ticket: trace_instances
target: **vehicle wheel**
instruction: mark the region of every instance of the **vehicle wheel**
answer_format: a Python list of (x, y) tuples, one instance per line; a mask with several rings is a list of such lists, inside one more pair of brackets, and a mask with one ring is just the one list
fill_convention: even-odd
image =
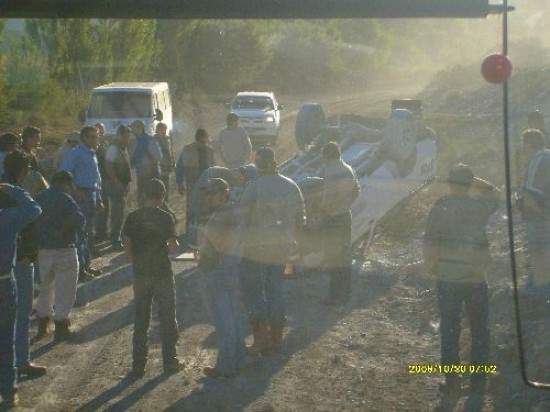
[(326, 125), (326, 117), (322, 106), (316, 103), (308, 103), (301, 107), (297, 115), (295, 127), (295, 136), (297, 145), (303, 150), (310, 142), (313, 138), (317, 136)]

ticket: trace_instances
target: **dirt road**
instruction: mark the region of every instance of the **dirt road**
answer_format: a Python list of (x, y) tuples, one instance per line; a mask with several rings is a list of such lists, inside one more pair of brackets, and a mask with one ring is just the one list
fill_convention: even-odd
[[(154, 320), (151, 333), (150, 355), (145, 378), (131, 384), (122, 379), (131, 367), (131, 341), (133, 306), (130, 268), (121, 254), (106, 254), (99, 260), (106, 272), (103, 276), (78, 288), (78, 305), (73, 314), (73, 325), (78, 334), (76, 341), (55, 345), (49, 337), (32, 344), (34, 360), (48, 367), (48, 375), (40, 379), (22, 382), (20, 392), (21, 410), (38, 411), (257, 411), (429, 411), (436, 405), (438, 387), (444, 377), (437, 373), (411, 373), (411, 365), (439, 363), (438, 315), (432, 283), (422, 274), (405, 270), (419, 260), (424, 218), (433, 196), (419, 196), (402, 215), (403, 219), (386, 225), (387, 234), (378, 236), (367, 256), (354, 262), (353, 298), (347, 306), (338, 309), (328, 308), (318, 303), (326, 294), (328, 283), (324, 274), (286, 279), (288, 321), (283, 352), (261, 358), (254, 368), (232, 379), (206, 379), (200, 369), (215, 363), (216, 339), (206, 317), (197, 288), (195, 262), (174, 262), (177, 290), (177, 309), (180, 332), (178, 351), (186, 366), (184, 371), (172, 376), (163, 376), (158, 325)], [(392, 97), (375, 96), (334, 99), (324, 105), (328, 112), (359, 108), (365, 103), (385, 111)], [(293, 119), (301, 102), (287, 100), (279, 149), (280, 159), (295, 151), (293, 139)], [(506, 290), (507, 277), (505, 252), (501, 242), (497, 246), (497, 262), (489, 280), (496, 290)], [(490, 384), (485, 411), (518, 410), (523, 409), (502, 409), (507, 389)], [(493, 234), (501, 235), (505, 223), (501, 212), (491, 224)], [(170, 203), (181, 216), (183, 200), (175, 195)], [(224, 111), (220, 109), (212, 117), (212, 127), (223, 119)], [(502, 307), (511, 307), (511, 297), (500, 294)], [(489, 377), (496, 383), (502, 366), (497, 363), (497, 375)], [(493, 347), (495, 363), (501, 358)]]

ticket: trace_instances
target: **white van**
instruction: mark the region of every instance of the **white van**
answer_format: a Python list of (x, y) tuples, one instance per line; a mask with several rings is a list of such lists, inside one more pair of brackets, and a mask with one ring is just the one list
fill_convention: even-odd
[(169, 135), (173, 129), (173, 120), (172, 107), (168, 84), (164, 82), (151, 83), (141, 82), (116, 82), (100, 86), (93, 89), (90, 98), (88, 109), (79, 114), (80, 121), (87, 125), (102, 123), (105, 127), (107, 136), (114, 136), (120, 124), (130, 125), (135, 120), (142, 120), (145, 125), (145, 132), (153, 134), (157, 123), (161, 121), (167, 124)]

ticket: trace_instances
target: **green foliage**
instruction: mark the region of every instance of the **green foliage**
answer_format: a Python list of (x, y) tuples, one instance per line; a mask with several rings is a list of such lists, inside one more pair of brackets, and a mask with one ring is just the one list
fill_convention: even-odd
[(160, 46), (155, 39), (155, 23), (151, 20), (105, 20), (97, 21), (86, 19), (41, 20), (26, 20), (26, 37), (21, 47), (29, 52), (34, 51), (40, 54), (47, 63), (52, 78), (56, 79), (67, 89), (77, 94), (86, 93), (96, 85), (117, 79), (128, 81), (148, 79), (152, 71), (155, 54)]
[(204, 92), (211, 94), (234, 93), (236, 89), (257, 86), (257, 82), (264, 70), (269, 64), (271, 56), (268, 43), (270, 23), (259, 21), (251, 21), (229, 20), (225, 21), (207, 20), (183, 20), (179, 21), (163, 20), (157, 24), (157, 39), (163, 46), (156, 73), (158, 78), (169, 81), (173, 92), (177, 94), (184, 93), (200, 94)]
[(152, 74), (156, 66), (160, 65), (159, 58), (161, 52), (162, 46), (156, 39), (155, 21), (151, 20), (121, 20), (113, 22), (110, 28), (109, 38), (104, 44), (104, 52), (98, 57), (98, 64), (109, 69), (112, 77), (103, 79), (110, 81), (139, 81), (150, 80)]
[(337, 83), (340, 75), (344, 73), (345, 69), (341, 54), (341, 45), (339, 41), (334, 35), (335, 28), (331, 24), (326, 27), (319, 23), (306, 22), (300, 21), (285, 25), (274, 39), (273, 44), (273, 59), (269, 69), (272, 77), (280, 90), (302, 92), (316, 90), (324, 90)]
[[(112, 20), (68, 19), (51, 20), (41, 19), (25, 20), (25, 31), (21, 37), (12, 36), (8, 42), (8, 52), (5, 68), (6, 89), (9, 100), (9, 110), (14, 113), (10, 121), (17, 121), (18, 117), (25, 116), (16, 113), (23, 111), (33, 114), (35, 124), (40, 124), (45, 119), (61, 119), (70, 116), (76, 119), (76, 112), (92, 88), (104, 83), (116, 80), (125, 81), (149, 81), (157, 63), (160, 46), (155, 37), (155, 22), (151, 20)], [(4, 102), (0, 99), (0, 121)]]

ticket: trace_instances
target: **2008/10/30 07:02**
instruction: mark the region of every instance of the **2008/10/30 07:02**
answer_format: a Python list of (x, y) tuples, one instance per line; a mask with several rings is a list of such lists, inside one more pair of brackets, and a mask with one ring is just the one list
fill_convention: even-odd
[(478, 364), (449, 364), (445, 365), (437, 364), (412, 364), (408, 366), (408, 372), (411, 374), (430, 374), (441, 373), (450, 374), (454, 373), (458, 374), (471, 373), (497, 374), (497, 369), (496, 365), (484, 364), (476, 365)]

